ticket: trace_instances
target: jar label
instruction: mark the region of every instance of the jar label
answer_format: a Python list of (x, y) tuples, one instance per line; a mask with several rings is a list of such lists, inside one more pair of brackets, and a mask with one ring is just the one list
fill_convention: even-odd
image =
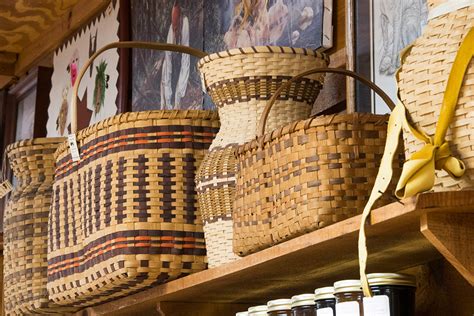
[(357, 301), (353, 301), (351, 302), (347, 302), (337, 303), (336, 306), (336, 315), (339, 316), (360, 316), (360, 307), (358, 302)]
[(376, 295), (378, 296), (370, 297), (365, 297), (363, 300), (364, 314), (374, 316), (390, 316), (390, 308), (389, 297), (385, 295)]
[(316, 311), (316, 315), (319, 316), (334, 316), (334, 313), (332, 308), (328, 307), (329, 308), (325, 308), (319, 309)]

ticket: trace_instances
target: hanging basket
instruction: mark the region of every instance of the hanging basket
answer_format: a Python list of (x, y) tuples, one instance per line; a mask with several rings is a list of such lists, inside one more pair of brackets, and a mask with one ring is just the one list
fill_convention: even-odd
[[(315, 117), (302, 121), (298, 121), (266, 134), (265, 129), (266, 118), (278, 94), (294, 80), (310, 74), (325, 72), (339, 73), (353, 77), (363, 82), (383, 97), (389, 106), (393, 107), (393, 102), (374, 84), (349, 71), (338, 69), (325, 68), (311, 70), (297, 76), (280, 87), (267, 105), (260, 120), (257, 139), (240, 146), (237, 151), (238, 171), (233, 217), (234, 223), (234, 252), (239, 255), (246, 255), (361, 213), (373, 186), (383, 152), (387, 133), (386, 126), (388, 115), (377, 115), (365, 113), (341, 114)], [(385, 204), (390, 203), (390, 197), (384, 197), (380, 203)]]
[[(48, 255), (48, 289), (51, 299), (62, 305), (87, 306), (115, 299), (170, 280), (206, 269), (206, 255), (202, 222), (196, 199), (194, 181), (195, 173), (219, 128), (218, 114), (213, 111), (153, 111), (119, 114), (78, 132), (76, 136), (81, 159), (74, 163), (67, 143), (62, 143), (56, 153), (56, 164)], [(76, 131), (76, 95), (81, 78), (94, 59), (106, 49), (121, 47), (135, 47), (177, 51), (202, 57), (204, 53), (179, 45), (127, 42), (110, 44), (97, 51), (82, 69), (74, 88), (72, 107), (72, 132)]]
[[(201, 59), (198, 64), (206, 90), (217, 106), (221, 121), (221, 128), (198, 172), (196, 179), (198, 197), (203, 216), (209, 266), (214, 267), (239, 258), (232, 252), (232, 207), (234, 199), (237, 164), (234, 153), (235, 149), (255, 136), (258, 120), (268, 100), (282, 84), (306, 69), (326, 66), (328, 61), (326, 56), (315, 51), (306, 49), (286, 47), (259, 46), (257, 47), (239, 48), (212, 54)], [(267, 129), (272, 130), (295, 121), (307, 118), (322, 86), (323, 79), (322, 75), (313, 75), (298, 79), (280, 94), (267, 121)]]

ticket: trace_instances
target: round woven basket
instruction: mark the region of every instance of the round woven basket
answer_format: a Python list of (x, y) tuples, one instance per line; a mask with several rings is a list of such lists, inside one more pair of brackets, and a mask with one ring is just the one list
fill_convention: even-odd
[[(232, 238), (233, 234), (232, 211), (235, 192), (237, 165), (234, 152), (237, 147), (255, 137), (258, 123), (267, 102), (279, 87), (295, 75), (309, 68), (324, 67), (328, 62), (326, 56), (312, 50), (286, 47), (260, 46), (258, 47), (238, 48), (206, 56), (199, 61), (198, 66), (207, 91), (217, 106), (221, 122), (221, 128), (210, 148), (210, 152), (204, 160), (198, 172), (196, 179), (198, 198), (203, 217), (209, 266), (214, 267), (238, 258), (233, 252)], [(311, 75), (295, 82), (280, 95), (268, 119), (266, 126), (269, 131), (294, 121), (307, 118), (322, 86), (323, 75)]]
[(5, 149), (17, 182), (6, 207), (3, 224), (4, 240), (4, 290), (5, 310), (8, 315), (43, 314), (63, 314), (75, 310), (62, 308), (56, 305), (49, 300), (47, 289), (47, 261), (48, 221), (54, 175), (54, 153), (59, 144), (63, 142), (65, 138), (38, 138), (29, 140), (23, 140), (10, 145)]
[[(406, 56), (398, 75), (399, 92), (401, 100), (407, 109), (414, 124), (429, 135), (434, 135), (448, 78), (460, 44), (470, 28), (474, 27), (474, 7), (473, 5), (430, 19), (421, 37), (415, 41), (411, 50)], [(460, 181), (454, 180), (445, 171), (437, 171), (437, 181), (433, 190), (455, 190), (474, 186), (474, 126), (473, 122), (474, 104), (474, 59), (467, 70), (456, 108), (455, 114), (446, 137), (449, 142), (454, 156), (462, 159), (466, 166), (466, 173)], [(407, 157), (422, 148), (422, 143), (409, 133), (404, 133), (406, 153)], [(436, 0), (430, 0), (428, 5), (431, 11), (448, 1)]]

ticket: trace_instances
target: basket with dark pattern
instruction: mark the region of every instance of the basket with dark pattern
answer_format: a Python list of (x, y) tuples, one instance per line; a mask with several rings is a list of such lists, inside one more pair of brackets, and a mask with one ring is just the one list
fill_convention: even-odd
[(49, 300), (47, 289), (47, 250), (48, 228), (48, 216), (50, 208), (54, 175), (54, 153), (59, 144), (63, 142), (65, 138), (38, 138), (34, 139), (19, 141), (8, 146), (6, 150), (11, 167), (17, 180), (17, 184), (12, 192), (6, 208), (3, 222), (4, 244), (4, 277), (3, 281), (4, 291), (5, 311), (7, 315), (44, 314), (62, 314), (75, 310), (68, 308), (60, 307)]
[[(258, 120), (268, 100), (275, 92), (277, 88), (294, 76), (306, 69), (326, 66), (328, 61), (325, 55), (308, 49), (285, 47), (260, 46), (256, 47), (239, 48), (208, 55), (200, 60), (198, 66), (208, 93), (218, 107), (221, 123), (221, 128), (198, 172), (196, 180), (198, 197), (203, 216), (209, 267), (217, 266), (237, 258), (232, 249), (232, 207), (234, 199), (237, 164), (234, 152), (237, 147), (255, 137)], [(279, 97), (267, 121), (267, 130), (273, 130), (291, 122), (307, 118), (322, 86), (323, 78), (320, 74), (305, 77), (293, 82)]]
[[(195, 173), (219, 128), (218, 112), (197, 110), (173, 111), (154, 111), (120, 114), (79, 131), (76, 136), (81, 157), (80, 161), (73, 162), (67, 142), (60, 145), (56, 153), (56, 165), (49, 231), (48, 268), (48, 289), (51, 299), (62, 305), (86, 306), (112, 300), (170, 280), (202, 270), (206, 268), (206, 254), (202, 221), (197, 203), (194, 181)], [(124, 43), (107, 45), (112, 48)], [(79, 82), (87, 64), (78, 77)], [(104, 48), (94, 55), (91, 60), (101, 52)]]
[[(237, 151), (238, 170), (233, 217), (234, 223), (234, 252), (239, 255), (246, 255), (311, 231), (324, 227), (362, 212), (375, 180), (386, 140), (388, 115), (377, 115), (364, 113), (341, 114), (316, 117), (292, 123), (270, 133), (264, 134), (266, 118), (282, 86), (267, 105), (260, 121), (258, 138), (239, 147)], [(393, 107), (393, 102), (377, 87), (350, 71), (329, 68), (307, 71), (301, 75), (322, 72), (333, 72), (348, 75), (360, 80), (383, 96), (384, 100)], [(392, 197), (384, 196), (379, 205), (391, 202)], [(395, 173), (400, 173), (400, 168), (397, 164)]]

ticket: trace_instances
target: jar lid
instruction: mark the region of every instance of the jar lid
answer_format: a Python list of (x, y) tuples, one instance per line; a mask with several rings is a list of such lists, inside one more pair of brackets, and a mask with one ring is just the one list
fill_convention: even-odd
[(274, 300), (267, 302), (268, 311), (280, 311), (291, 310), (292, 299), (278, 299), (276, 300)]
[(416, 287), (416, 278), (412, 275), (393, 273), (373, 273), (367, 275), (368, 281), (370, 285), (398, 285), (405, 286)]
[(248, 316), (249, 315), (247, 311), (243, 311), (245, 312), (239, 312), (234, 315), (236, 316)]
[(300, 306), (308, 306), (315, 305), (315, 295), (310, 293), (308, 294), (302, 294), (294, 296), (293, 296), (291, 300), (292, 302), (291, 306), (292, 308)]
[(316, 289), (315, 292), (315, 300), (328, 299), (333, 299), (336, 297), (332, 294), (334, 294), (334, 287), (330, 286), (326, 287), (324, 287)]
[(254, 306), (249, 308), (248, 310), (248, 314), (249, 316), (253, 316), (266, 315), (267, 311), (268, 310), (267, 305), (260, 305), (258, 306)]
[(352, 279), (348, 279), (350, 280), (344, 280), (338, 281), (334, 283), (334, 293), (353, 292), (360, 292), (362, 291), (361, 287), (361, 283), (360, 280)]

